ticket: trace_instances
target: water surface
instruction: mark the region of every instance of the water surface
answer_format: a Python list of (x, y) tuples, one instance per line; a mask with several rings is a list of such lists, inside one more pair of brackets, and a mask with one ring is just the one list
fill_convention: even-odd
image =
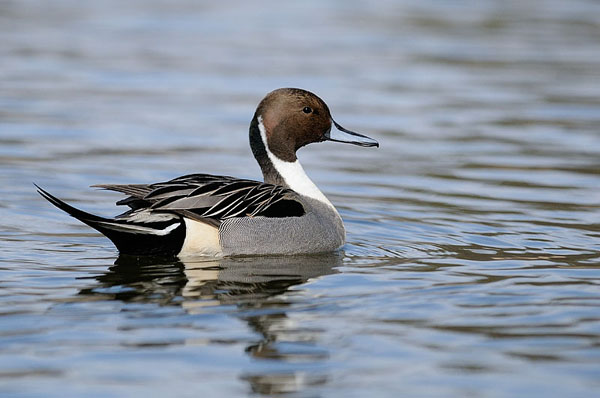
[[(0, 1), (0, 239), (0, 392), (6, 397), (259, 396), (322, 397), (550, 397), (596, 397), (600, 381), (600, 5), (594, 1), (380, 1), (376, 7), (365, 1), (244, 2), (52, 1)], [(306, 170), (339, 210), (347, 226), (348, 242), (341, 252), (319, 256), (238, 258), (184, 262), (120, 258), (108, 240), (44, 202), (30, 183), (35, 182), (76, 206), (104, 215), (116, 214), (116, 194), (88, 189), (92, 183), (150, 183), (197, 171), (260, 179), (247, 142), (247, 128), (257, 103), (267, 91), (284, 86), (304, 87), (321, 95), (340, 124), (378, 139), (382, 148), (368, 149), (329, 143), (303, 148), (299, 154)]]

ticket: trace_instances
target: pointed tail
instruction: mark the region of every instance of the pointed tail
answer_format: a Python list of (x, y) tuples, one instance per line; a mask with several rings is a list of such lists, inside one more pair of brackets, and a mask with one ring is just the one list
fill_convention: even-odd
[(181, 249), (185, 236), (185, 224), (179, 216), (167, 221), (142, 223), (119, 219), (115, 220), (94, 215), (76, 208), (59, 199), (35, 184), (39, 194), (55, 206), (75, 218), (100, 232), (112, 241), (121, 253), (133, 255), (176, 255)]
[(37, 189), (38, 193), (44, 198), (58, 208), (84, 223), (96, 229), (96, 224), (99, 222), (107, 222), (111, 220), (105, 218), (94, 215), (78, 209), (57, 198), (34, 183), (34, 185)]

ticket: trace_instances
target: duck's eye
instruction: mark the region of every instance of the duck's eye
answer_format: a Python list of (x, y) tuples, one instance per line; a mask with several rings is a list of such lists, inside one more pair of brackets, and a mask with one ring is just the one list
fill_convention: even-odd
[(311, 108), (307, 106), (308, 107), (304, 107), (303, 110), (304, 113), (308, 114), (312, 112), (312, 108)]

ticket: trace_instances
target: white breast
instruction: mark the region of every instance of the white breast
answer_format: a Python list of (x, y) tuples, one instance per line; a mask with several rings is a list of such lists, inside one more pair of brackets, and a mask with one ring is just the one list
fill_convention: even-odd
[(301, 164), (297, 160), (293, 162), (287, 162), (280, 159), (272, 153), (269, 149), (267, 140), (265, 126), (264, 128), (262, 117), (258, 117), (258, 125), (262, 140), (269, 158), (275, 168), (291, 189), (300, 194), (317, 200), (331, 207), (335, 212), (335, 208), (333, 205), (318, 188), (306, 174)]

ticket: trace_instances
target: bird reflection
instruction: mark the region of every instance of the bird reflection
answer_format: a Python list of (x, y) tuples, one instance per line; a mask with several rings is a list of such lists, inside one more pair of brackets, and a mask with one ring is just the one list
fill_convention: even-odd
[[(343, 253), (330, 253), (320, 255), (290, 256), (238, 257), (216, 259), (197, 259), (193, 261), (168, 258), (120, 256), (107, 272), (95, 277), (96, 284), (79, 292), (81, 296), (117, 300), (127, 302), (139, 302), (181, 306), (189, 314), (197, 314), (220, 305), (235, 305), (239, 310), (231, 314), (243, 320), (262, 337), (246, 347), (246, 353), (254, 358), (296, 362), (301, 361), (321, 361), (327, 358), (327, 352), (314, 347), (308, 349), (290, 349), (290, 342), (317, 341), (316, 331), (312, 331), (290, 321), (287, 312), (291, 304), (289, 300), (277, 300), (277, 296), (287, 292), (293, 286), (300, 285), (311, 279), (337, 272), (335, 268), (342, 264)], [(263, 372), (243, 374), (242, 378), (248, 382), (253, 392), (263, 394), (274, 394), (298, 391), (305, 387), (326, 382), (326, 377), (322, 375), (313, 375), (291, 371), (287, 373), (275, 373)], [(282, 340), (287, 348), (281, 351)]]
[(95, 277), (99, 284), (79, 291), (83, 295), (89, 295), (124, 301), (148, 302), (181, 305), (192, 313), (195, 307), (218, 304), (259, 305), (262, 300), (285, 292), (292, 286), (304, 283), (310, 279), (336, 272), (335, 267), (341, 264), (342, 256), (339, 252), (330, 254), (298, 256), (232, 257), (233, 258), (183, 260), (170, 258), (120, 256), (108, 272)]

